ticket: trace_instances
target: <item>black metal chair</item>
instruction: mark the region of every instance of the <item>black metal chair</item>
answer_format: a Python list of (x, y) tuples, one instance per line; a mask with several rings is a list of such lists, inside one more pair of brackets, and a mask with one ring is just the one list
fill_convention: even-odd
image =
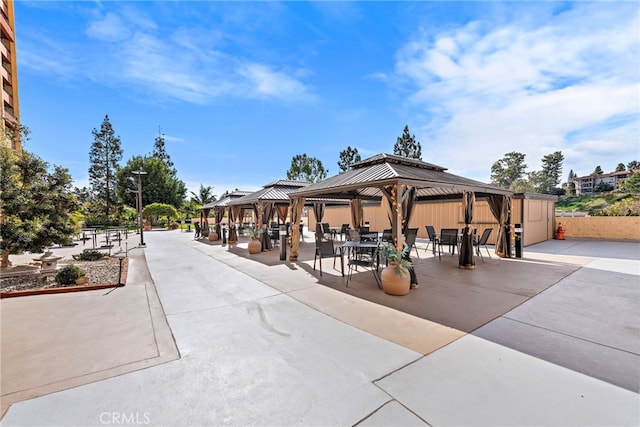
[(316, 270), (316, 260), (319, 259), (319, 267), (321, 277), (322, 275), (322, 258), (333, 258), (333, 267), (335, 270), (335, 259), (340, 257), (341, 265), (341, 271), (344, 277), (344, 263), (343, 259), (342, 254), (339, 250), (337, 252), (334, 246), (334, 241), (331, 239), (323, 239), (322, 237), (316, 236), (316, 245), (314, 257), (314, 264), (313, 269)]
[(438, 251), (439, 259), (441, 259), (441, 252), (442, 246), (448, 246), (448, 249), (451, 255), (455, 255), (455, 250), (458, 245), (458, 229), (442, 229), (438, 241)]
[(426, 245), (425, 251), (428, 251), (429, 247), (429, 245), (431, 245), (432, 251), (435, 256), (435, 250), (438, 243), (438, 238), (435, 231), (434, 227), (430, 225), (426, 225), (428, 226), (425, 226), (427, 232), (428, 238), (427, 247)]
[(343, 223), (345, 224), (342, 224), (340, 233), (341, 239), (345, 240), (348, 236), (348, 230), (350, 229), (350, 225), (347, 223)]
[(197, 223), (194, 223), (195, 229), (194, 239), (199, 239), (200, 237), (201, 231), (201, 227), (199, 222), (195, 222)]
[(487, 242), (491, 234), (492, 230), (492, 228), (486, 228), (478, 240), (477, 235), (474, 236), (473, 244), (476, 248), (477, 254), (481, 256), (482, 259), (482, 254), (480, 248), (483, 245), (487, 252), (490, 259), (491, 259), (491, 257), (489, 249), (487, 246)]
[(347, 288), (353, 273), (358, 267), (362, 267), (370, 269), (373, 275), (377, 285), (380, 289), (382, 288), (380, 275), (378, 271), (378, 256), (377, 247), (370, 251), (356, 251), (349, 256), (348, 265), (348, 271), (346, 285)]
[(280, 237), (280, 234), (279, 227), (276, 223), (275, 227), (273, 223), (272, 223), (269, 229), (269, 237), (271, 240), (274, 246), (278, 245)]
[(409, 253), (411, 249), (411, 248), (415, 249), (416, 253), (419, 259), (419, 255), (418, 250), (415, 243), (417, 237), (418, 229), (419, 228), (409, 228), (411, 229), (406, 229), (405, 234), (404, 232), (405, 238), (406, 246), (410, 248)]

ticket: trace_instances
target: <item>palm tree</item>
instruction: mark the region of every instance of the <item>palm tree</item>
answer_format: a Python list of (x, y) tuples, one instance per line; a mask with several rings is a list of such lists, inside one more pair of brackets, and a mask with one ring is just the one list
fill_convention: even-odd
[(190, 190), (191, 196), (192, 194), (191, 200), (202, 206), (214, 201), (216, 201), (216, 195), (212, 194), (213, 188), (212, 186), (204, 186), (200, 183), (200, 188), (197, 194)]

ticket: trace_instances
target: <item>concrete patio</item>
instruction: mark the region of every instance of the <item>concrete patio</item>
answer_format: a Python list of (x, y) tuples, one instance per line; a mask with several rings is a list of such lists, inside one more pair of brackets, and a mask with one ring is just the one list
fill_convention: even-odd
[(433, 258), (423, 251), (415, 261), (421, 287), (404, 297), (391, 297), (378, 290), (369, 272), (358, 273), (347, 291), (340, 273), (325, 264), (322, 278), (313, 269), (313, 243), (308, 235), (298, 263), (280, 262), (277, 249), (249, 257), (241, 242), (236, 248), (196, 241), (187, 232), (146, 232), (147, 249), (133, 251), (128, 285), (106, 296), (104, 291), (2, 300), (2, 408), (14, 402), (1, 423), (5, 425), (99, 425), (134, 416), (151, 425), (480, 425), (637, 425), (640, 421), (640, 334), (637, 326), (640, 322), (640, 246), (637, 242), (551, 241), (525, 248), (524, 260), (478, 260), (475, 272), (458, 270), (454, 257)]

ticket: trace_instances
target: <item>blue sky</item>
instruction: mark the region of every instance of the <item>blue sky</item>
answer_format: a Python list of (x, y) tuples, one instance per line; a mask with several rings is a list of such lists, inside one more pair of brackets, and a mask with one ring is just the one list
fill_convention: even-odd
[(422, 145), (423, 160), (446, 167), (452, 173), (488, 182), (492, 164), (511, 151), (525, 152), (528, 171), (539, 170), (541, 157), (559, 150), (565, 155), (563, 181), (571, 169), (579, 175), (590, 174), (598, 164), (606, 173), (622, 163), (640, 159), (640, 6), (635, 2), (287, 2), (17, 1), (15, 5), (21, 120), (33, 133), (25, 148), (51, 163), (68, 168), (78, 186), (87, 185), (92, 132), (107, 113), (124, 150), (122, 165), (133, 156), (150, 153), (160, 128), (179, 175), (191, 191), (209, 184), (218, 195), (229, 189), (255, 190), (272, 181), (286, 177), (293, 155), (305, 153), (322, 161), (330, 176), (338, 173), (339, 153), (348, 146), (356, 147), (364, 158), (382, 152), (390, 153), (405, 124)]

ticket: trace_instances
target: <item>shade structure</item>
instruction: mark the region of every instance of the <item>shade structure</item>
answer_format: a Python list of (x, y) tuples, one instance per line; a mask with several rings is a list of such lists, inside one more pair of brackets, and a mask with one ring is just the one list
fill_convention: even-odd
[(204, 205), (200, 208), (201, 214), (201, 224), (208, 227), (208, 215), (212, 209), (214, 213), (215, 225), (215, 230), (219, 240), (222, 236), (221, 223), (225, 213), (228, 209), (229, 202), (231, 201), (252, 193), (251, 191), (246, 191), (236, 190), (236, 191), (229, 193), (224, 197), (219, 200)]
[[(228, 202), (230, 206), (251, 206), (260, 220), (258, 226), (266, 227), (269, 223), (276, 212), (283, 224), (285, 221), (286, 213), (292, 203), (292, 199), (287, 195), (291, 192), (306, 187), (312, 183), (305, 181), (286, 180), (282, 179), (266, 184), (262, 189)], [(333, 200), (325, 198), (310, 198), (300, 206), (300, 210), (304, 205), (311, 206), (329, 204), (346, 204), (349, 202), (342, 199), (337, 200)], [(266, 233), (263, 233), (264, 237), (263, 244), (263, 249), (269, 249), (270, 243), (266, 237)], [(295, 220), (296, 225), (299, 221), (302, 210)], [(294, 215), (292, 212), (291, 217), (294, 223)], [(297, 227), (292, 227), (292, 231), (297, 230)], [(322, 206), (318, 206), (318, 209), (322, 210)]]
[[(477, 197), (495, 196), (510, 200), (514, 192), (475, 180), (448, 173), (444, 167), (414, 159), (382, 153), (355, 164), (347, 171), (288, 193), (290, 198), (304, 197), (308, 200), (314, 197), (323, 197), (333, 199), (358, 200), (380, 200), (385, 199), (390, 201), (390, 216), (394, 241), (398, 242), (402, 232), (402, 224), (405, 220), (404, 215), (410, 216), (412, 204), (417, 201), (430, 200), (461, 199), (464, 192), (472, 192)], [(511, 225), (506, 219), (501, 225), (506, 228)], [(502, 256), (508, 256), (505, 251)]]

